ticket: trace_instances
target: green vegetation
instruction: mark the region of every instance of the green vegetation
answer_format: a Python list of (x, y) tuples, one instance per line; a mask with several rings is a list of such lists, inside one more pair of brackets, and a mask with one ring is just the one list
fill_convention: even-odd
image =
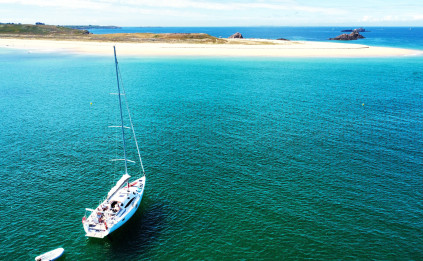
[(101, 34), (91, 34), (86, 30), (73, 29), (68, 27), (48, 25), (11, 24), (0, 24), (0, 38), (20, 38), (43, 39), (68, 40), (89, 41), (134, 42), (151, 42), (174, 43), (226, 43), (228, 40), (218, 38), (202, 33), (170, 33), (164, 34), (142, 33), (131, 33)]
[(0, 24), (0, 35), (6, 35), (10, 34), (17, 35), (33, 35), (37, 36), (60, 35), (76, 35), (74, 36), (82, 35), (86, 35), (90, 33), (85, 30), (78, 30), (64, 27), (60, 26), (44, 25), (40, 25), (18, 24)]
[(65, 27), (75, 29), (119, 29), (122, 27), (114, 26), (109, 26), (91, 25), (67, 25), (63, 27)]
[(163, 33), (159, 34), (147, 33), (117, 33), (115, 34), (104, 34), (100, 35), (90, 34), (89, 37), (90, 40), (101, 41), (126, 42), (151, 42), (174, 43), (226, 43), (226, 40), (214, 37), (207, 34), (199, 33), (189, 33), (191, 34), (183, 33)]
[(104, 34), (92, 34), (85, 30), (75, 29), (68, 27), (61, 26), (45, 25), (40, 23), (36, 25), (22, 24), (0, 24), (0, 38), (40, 39), (63, 40), (88, 41), (107, 42), (120, 42), (143, 43), (151, 43), (155, 42), (160, 43), (174, 43), (207, 44), (231, 44), (254, 45), (273, 45), (278, 43), (276, 43), (258, 39), (246, 41), (243, 39), (226, 39), (218, 38), (202, 33), (126, 33)]

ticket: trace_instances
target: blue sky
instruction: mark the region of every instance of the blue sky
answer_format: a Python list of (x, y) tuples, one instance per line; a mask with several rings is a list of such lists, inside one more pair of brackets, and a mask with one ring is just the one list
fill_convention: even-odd
[(423, 0), (357, 0), (353, 1), (339, 0), (229, 0), (105, 0), (0, 0), (0, 22), (30, 23), (41, 22), (58, 25), (85, 24), (129, 26), (258, 26), (262, 25), (279, 26), (423, 26)]

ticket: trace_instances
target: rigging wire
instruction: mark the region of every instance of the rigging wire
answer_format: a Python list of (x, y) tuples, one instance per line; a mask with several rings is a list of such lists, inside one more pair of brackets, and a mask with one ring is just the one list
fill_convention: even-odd
[(120, 77), (119, 79), (120, 79), (122, 90), (124, 95), (123, 95), (128, 115), (129, 120), (135, 143), (138, 155), (140, 161), (141, 171), (142, 169), (142, 174), (145, 175), (145, 171), (143, 166), (142, 159), (139, 148), (138, 144), (132, 119), (129, 108), (125, 90), (123, 83), (122, 74), (121, 75), (119, 64), (117, 66)]
[[(128, 174), (127, 165), (127, 160), (126, 145), (125, 136), (124, 125), (122, 108), (121, 97), (120, 83), (119, 78), (118, 67), (118, 63), (116, 55), (116, 49), (114, 45), (114, 55), (115, 63), (116, 75), (118, 92), (119, 104), (120, 112), (121, 124), (122, 136), (123, 148), (124, 158), (125, 174)], [(128, 186), (129, 188), (129, 184), (128, 182)]]

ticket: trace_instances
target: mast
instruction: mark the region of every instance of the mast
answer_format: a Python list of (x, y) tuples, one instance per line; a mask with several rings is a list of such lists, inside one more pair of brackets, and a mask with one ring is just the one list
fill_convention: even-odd
[(121, 121), (122, 137), (123, 143), (125, 170), (125, 174), (128, 174), (127, 167), (127, 162), (126, 147), (124, 129), (123, 114), (122, 109), (121, 98), (121, 94), (119, 80), (118, 66), (118, 62), (116, 56), (116, 50), (115, 46), (113, 46), (114, 50), (115, 65), (116, 71), (117, 82), (119, 101), (120, 113)]

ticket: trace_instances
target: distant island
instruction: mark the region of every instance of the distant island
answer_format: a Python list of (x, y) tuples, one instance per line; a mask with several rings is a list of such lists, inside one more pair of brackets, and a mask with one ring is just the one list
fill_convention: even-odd
[[(177, 42), (186, 43), (226, 43), (227, 40), (214, 37), (204, 33), (125, 33), (103, 34), (91, 34), (88, 30), (71, 28), (76, 26), (65, 26), (47, 25), (40, 23), (34, 25), (28, 24), (19, 24), (9, 23), (7, 24), (0, 24), (0, 38), (46, 39), (63, 40), (97, 41), (102, 42), (152, 42), (173, 43)], [(87, 28), (84, 26), (77, 26), (83, 28)]]
[(360, 28), (352, 29), (348, 29), (340, 31), (343, 32), (354, 32), (354, 30), (358, 32), (371, 32), (369, 31), (365, 31), (367, 30), (361, 27)]
[(42, 37), (49, 37), (58, 36), (56, 37), (71, 36), (76, 37), (91, 34), (86, 30), (80, 30), (68, 28), (61, 26), (46, 25), (42, 23), (38, 22), (34, 25), (28, 24), (0, 23), (0, 36), (5, 37), (12, 36), (17, 37), (21, 36), (23, 37), (27, 36)]
[[(119, 45), (119, 54), (132, 57), (139, 56), (188, 56), (203, 57), (207, 56), (228, 57), (314, 57), (385, 57), (411, 55), (422, 55), (420, 51), (397, 48), (374, 47), (358, 44), (337, 43), (306, 41), (288, 41), (282, 38), (278, 40), (264, 39), (242, 39), (240, 33), (234, 35), (240, 38), (219, 38), (202, 33), (129, 33), (93, 34), (86, 30), (75, 29), (62, 26), (40, 24), (36, 25), (20, 24), (0, 24), (0, 49), (7, 48), (28, 50), (28, 54), (39, 51), (48, 52), (79, 53), (93, 55), (111, 55), (111, 45)], [(352, 32), (353, 37), (359, 37)]]
[(84, 30), (93, 29), (121, 29), (121, 27), (115, 26), (109, 26), (91, 25), (64, 25), (63, 27), (74, 29)]
[[(219, 38), (203, 33), (124, 33), (102, 34), (92, 34), (87, 30), (78, 28), (87, 28), (87, 26), (66, 26), (46, 25), (37, 21), (37, 24), (16, 24), (12, 23), (4, 24), (0, 24), (0, 38), (31, 39), (64, 40), (91, 41), (102, 42), (117, 42), (140, 43), (178, 43), (201, 44), (231, 44), (254, 45), (272, 45), (277, 44), (271, 40), (261, 39), (248, 40), (242, 39), (240, 33), (235, 34), (240, 38), (229, 39)], [(89, 25), (90, 29), (95, 26)]]

